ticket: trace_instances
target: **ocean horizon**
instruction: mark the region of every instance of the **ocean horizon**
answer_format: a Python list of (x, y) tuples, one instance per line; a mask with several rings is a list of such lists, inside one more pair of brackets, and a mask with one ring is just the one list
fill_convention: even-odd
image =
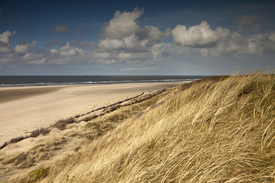
[(45, 86), (68, 85), (80, 85), (103, 84), (127, 83), (141, 83), (162, 82), (180, 82), (197, 80), (205, 78), (211, 76), (199, 75), (186, 76), (180, 75), (102, 75), (86, 76), (88, 75), (83, 76), (79, 75), (80, 76), (0, 76), (0, 87), (13, 87), (36, 86)]

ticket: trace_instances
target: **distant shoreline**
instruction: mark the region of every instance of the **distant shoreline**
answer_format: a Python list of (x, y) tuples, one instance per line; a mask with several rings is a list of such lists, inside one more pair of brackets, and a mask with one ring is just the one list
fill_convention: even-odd
[(175, 82), (183, 82), (187, 81), (198, 80), (207, 77), (211, 76), (0, 76), (0, 88), (5, 87), (3, 88), (10, 87), (15, 87), (38, 86), (59, 86), (82, 85), (89, 85), (106, 84), (110, 84), (133, 83), (152, 83)]

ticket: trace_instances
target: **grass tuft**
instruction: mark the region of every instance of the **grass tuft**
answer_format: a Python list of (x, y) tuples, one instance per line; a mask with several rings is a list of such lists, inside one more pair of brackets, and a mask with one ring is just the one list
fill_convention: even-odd
[(31, 137), (36, 137), (40, 135), (40, 134), (45, 135), (49, 133), (51, 131), (47, 128), (42, 128), (38, 129), (34, 131), (32, 131), (32, 133), (28, 136)]
[(15, 143), (20, 141), (26, 138), (27, 137), (20, 136), (19, 137), (13, 138), (11, 139), (9, 143)]
[(61, 130), (64, 130), (65, 129), (67, 124), (69, 124), (74, 123), (74, 119), (72, 116), (71, 118), (60, 120), (59, 120), (53, 125), (51, 126), (54, 127), (55, 127)]

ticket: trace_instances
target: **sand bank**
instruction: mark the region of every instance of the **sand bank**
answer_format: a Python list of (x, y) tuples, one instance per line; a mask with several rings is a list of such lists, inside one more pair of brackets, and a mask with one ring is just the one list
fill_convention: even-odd
[(0, 88), (0, 109), (1, 113), (0, 118), (0, 146), (5, 142), (15, 137), (28, 135), (32, 131), (42, 127), (47, 127), (53, 124), (60, 119), (65, 119), (79, 114), (83, 114), (97, 108), (140, 94), (143, 92), (155, 91), (169, 87), (176, 83), (129, 83), (125, 84), (90, 85), (67, 86), (25, 87)]

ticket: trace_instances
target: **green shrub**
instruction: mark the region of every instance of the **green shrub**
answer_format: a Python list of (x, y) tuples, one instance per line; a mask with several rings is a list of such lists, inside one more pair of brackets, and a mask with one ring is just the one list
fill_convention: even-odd
[(46, 177), (47, 176), (49, 172), (49, 168), (42, 168), (40, 169), (31, 171), (30, 173), (29, 171), (29, 177), (31, 178), (31, 182), (35, 182)]

